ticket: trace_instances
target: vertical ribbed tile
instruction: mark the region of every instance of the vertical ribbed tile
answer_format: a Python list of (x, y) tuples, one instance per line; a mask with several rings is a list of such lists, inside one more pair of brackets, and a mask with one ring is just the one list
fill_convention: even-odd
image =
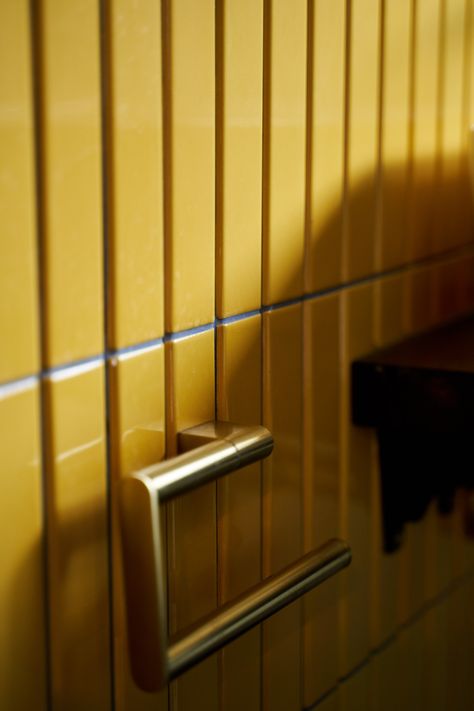
[(307, 19), (312, 21), (312, 56), (309, 60), (312, 64), (310, 93), (312, 104), (308, 114), (312, 120), (309, 130), (311, 135), (310, 172), (310, 217), (307, 227), (305, 266), (305, 292), (314, 292), (339, 283), (342, 277), (342, 206), (344, 167), (345, 76), (346, 26), (346, 4), (344, 0), (329, 3), (325, 0), (315, 0), (313, 13)]
[(120, 478), (149, 465), (155, 464), (163, 458), (165, 449), (164, 405), (165, 401), (164, 356), (164, 346), (160, 345), (136, 352), (130, 352), (113, 358), (109, 366), (110, 384), (111, 451), (112, 520), (114, 631), (115, 650), (114, 655), (114, 676), (117, 711), (163, 711), (168, 708), (166, 691), (154, 694), (139, 690), (131, 676), (128, 654), (124, 591), (121, 562), (121, 547), (118, 514)]
[[(432, 502), (420, 522), (406, 526), (405, 545), (401, 552), (400, 591), (399, 620), (403, 622), (410, 618), (419, 607), (433, 597), (436, 591), (437, 565), (437, 518), (436, 503)], [(408, 336), (434, 327), (436, 315), (436, 288), (434, 267), (430, 266), (411, 270), (404, 277), (405, 285), (404, 290), (405, 310), (404, 319)]]
[(437, 252), (457, 246), (471, 238), (466, 236), (463, 223), (462, 186), (462, 153), (465, 145), (464, 132), (468, 127), (463, 127), (463, 75), (464, 65), (465, 15), (466, 0), (444, 0), (442, 9), (440, 84), (440, 116), (439, 135), (440, 157), (438, 190), (437, 194), (435, 243)]
[[(218, 556), (219, 602), (224, 603), (245, 592), (261, 580), (261, 545), (261, 464), (256, 463), (221, 479), (218, 483)], [(219, 327), (217, 337), (217, 418), (247, 425), (259, 424), (261, 420), (261, 316), (256, 316)], [(221, 660), (221, 708), (227, 711), (260, 711), (261, 689), (261, 628), (257, 627), (223, 649)]]
[(354, 280), (374, 271), (375, 256), (376, 173), (378, 160), (380, 52), (381, 41), (380, 0), (354, 0), (348, 5), (350, 9), (347, 17), (349, 34), (348, 96), (346, 138), (347, 142), (346, 173), (346, 198), (344, 236), (344, 279)]
[(163, 198), (161, 28), (160, 5), (152, 0), (133, 4), (124, 0), (110, 0), (107, 7), (108, 77), (107, 116), (108, 142), (107, 146), (109, 222), (111, 236), (109, 258), (111, 305), (109, 342), (115, 348), (150, 340), (162, 335), (164, 330), (163, 287)]
[(262, 114), (263, 92), (263, 0), (224, 0), (217, 4), (217, 111), (216, 242), (216, 283), (217, 315), (223, 317), (259, 308), (261, 301), (261, 251), (262, 193)]
[[(172, 501), (168, 506), (168, 586), (171, 633), (181, 631), (215, 609), (217, 601), (217, 560), (216, 483), (210, 483)], [(167, 433), (167, 457), (175, 456), (176, 452), (176, 434), (182, 430), (215, 418), (214, 330), (209, 330), (202, 333), (166, 343)], [(172, 711), (218, 711), (218, 667), (216, 654), (182, 675), (170, 688)]]
[(377, 711), (381, 709), (388, 711), (398, 711), (401, 707), (401, 694), (402, 690), (401, 677), (402, 666), (401, 651), (398, 638), (390, 640), (390, 642), (385, 649), (379, 650), (377, 654), (371, 659), (368, 672), (369, 674), (370, 694), (369, 707), (370, 711)]
[(408, 178), (409, 160), (409, 100), (410, 96), (412, 0), (397, 0), (397, 2), (386, 2), (384, 6), (383, 21), (383, 82), (382, 87), (380, 193), (380, 233), (378, 237), (377, 271), (385, 270), (398, 266), (404, 261), (406, 254)]
[(339, 688), (339, 707), (340, 711), (357, 711), (370, 708), (370, 668), (365, 666), (348, 679), (343, 682)]
[(101, 159), (101, 109), (100, 90), (99, 3), (95, 0), (42, 0), (35, 27), (39, 39), (40, 109), (41, 171), (40, 186), (43, 244), (42, 258), (45, 337), (44, 342), (44, 359), (48, 365), (55, 365), (97, 354), (103, 350), (103, 262)]
[(2, 454), (2, 494), (0, 498), (0, 517), (2, 524), (0, 551), (0, 706), (4, 709), (34, 709), (46, 711), (47, 668), (46, 627), (44, 597), (44, 526), (42, 511), (41, 461), (38, 383), (32, 379), (15, 386), (7, 386), (0, 389), (0, 446)]
[(349, 386), (350, 364), (356, 357), (370, 353), (373, 349), (373, 288), (371, 284), (353, 288), (343, 294), (343, 336), (344, 340), (342, 384), (344, 395), (342, 417), (342, 441), (341, 446), (342, 470), (341, 533), (343, 538), (349, 541), (353, 552), (353, 560), (358, 562), (341, 573), (341, 615), (342, 633), (340, 663), (340, 674), (346, 675), (365, 659), (368, 654), (370, 645), (370, 623), (371, 595), (373, 510), (372, 490), (375, 438), (373, 429), (352, 426), (350, 416), (350, 390)]
[(0, 223), (2, 232), (0, 246), (0, 332), (2, 336), (2, 346), (0, 350), (0, 382), (37, 372), (39, 362), (37, 288), (36, 217), (35, 170), (34, 161), (32, 90), (29, 3), (25, 0), (15, 2), (3, 2), (0, 8), (0, 141), (1, 166), (0, 171)]
[(439, 711), (449, 708), (450, 693), (447, 685), (448, 675), (447, 615), (447, 608), (446, 601), (439, 601), (425, 613), (423, 620), (424, 624), (424, 635), (423, 658), (424, 665), (423, 674), (423, 699), (421, 708)]
[(165, 283), (166, 299), (165, 322), (167, 331), (177, 331), (210, 322), (214, 318), (215, 216), (215, 72), (214, 3), (210, 0), (164, 0), (164, 90), (165, 218)]
[(331, 693), (320, 702), (317, 706), (318, 711), (340, 711), (340, 693), (338, 688)]
[(52, 692), (54, 711), (74, 711), (86, 708), (92, 711), (106, 711), (111, 708), (111, 690), (107, 521), (104, 380), (104, 367), (100, 362), (60, 370), (47, 377), (44, 386), (46, 420), (48, 561), (49, 583)]
[[(340, 536), (339, 516), (341, 488), (340, 475), (340, 398), (341, 394), (340, 371), (341, 349), (340, 326), (340, 294), (329, 296), (310, 301), (304, 304), (304, 488), (304, 547), (307, 552), (322, 545), (329, 539)], [(339, 616), (339, 578), (335, 578), (326, 581), (319, 587), (305, 596), (303, 601), (304, 629), (304, 707), (308, 707), (337, 684), (339, 673), (339, 651), (340, 639)]]
[[(303, 535), (302, 416), (302, 308), (299, 304), (265, 313), (263, 317), (264, 336), (263, 371), (263, 409), (264, 423), (273, 434), (275, 443), (273, 454), (264, 463), (263, 492), (263, 576), (274, 573), (298, 558), (302, 553)], [(297, 601), (272, 617), (263, 626), (263, 707), (264, 711), (298, 711), (301, 707), (301, 602)]]
[(400, 707), (408, 709), (423, 709), (423, 641), (423, 620), (419, 619), (400, 631), (398, 638), (400, 647)]
[(307, 3), (303, 0), (265, 0), (264, 117), (263, 220), (263, 303), (270, 304), (283, 301), (303, 294), (303, 281), (305, 198), (306, 80)]
[(413, 72), (412, 171), (409, 204), (409, 242), (407, 246), (407, 257), (414, 260), (424, 258), (434, 251), (434, 230), (435, 224), (433, 203), (436, 186), (436, 171), (438, 148), (437, 137), (438, 123), (441, 5), (441, 0), (417, 0), (414, 7), (414, 43), (415, 51)]
[[(381, 474), (379, 466), (378, 447), (374, 453), (374, 467), (372, 473), (372, 495), (373, 507), (372, 530), (372, 560), (373, 572), (372, 579), (371, 630), (371, 646), (376, 647), (385, 642), (395, 632), (398, 620), (397, 613), (400, 606), (400, 560), (405, 554), (405, 546), (399, 551), (388, 554), (383, 551), (383, 520), (381, 496)], [(400, 275), (376, 281), (374, 288), (375, 313), (374, 330), (374, 347), (384, 347), (402, 339), (404, 335), (403, 304), (403, 281)]]

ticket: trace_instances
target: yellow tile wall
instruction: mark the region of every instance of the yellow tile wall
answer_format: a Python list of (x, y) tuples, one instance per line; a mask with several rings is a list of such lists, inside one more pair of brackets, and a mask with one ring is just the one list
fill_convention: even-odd
[[(298, 711), (302, 709), (471, 708), (474, 691), (465, 660), (473, 653), (474, 619), (470, 611), (474, 545), (463, 533), (470, 497), (458, 494), (453, 513), (443, 518), (432, 504), (422, 521), (407, 524), (401, 551), (389, 557), (381, 552), (380, 484), (374, 433), (351, 426), (349, 366), (355, 356), (471, 312), (474, 304), (473, 198), (468, 128), (474, 117), (474, 4), (472, 0), (282, 0), (42, 1), (6, 0), (0, 6), (0, 407), (2, 467), (0, 610), (0, 706), (13, 709), (158, 711)], [(347, 538), (355, 554), (350, 568), (153, 695), (138, 690), (129, 669), (118, 520), (119, 478), (176, 453), (179, 430), (217, 417), (247, 424), (264, 422), (275, 435), (275, 451), (268, 460), (172, 502), (163, 512), (168, 567), (169, 627), (175, 633), (334, 535)]]

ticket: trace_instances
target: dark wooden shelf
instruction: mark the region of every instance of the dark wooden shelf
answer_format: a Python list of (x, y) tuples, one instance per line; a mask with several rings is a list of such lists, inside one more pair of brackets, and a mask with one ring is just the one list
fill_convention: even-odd
[(455, 491), (457, 487), (471, 488), (474, 484), (474, 459), (472, 449), (472, 436), (474, 432), (474, 316), (414, 337), (356, 360), (352, 365), (352, 418), (355, 425), (376, 427), (379, 447), (385, 550), (394, 550), (399, 546), (404, 523), (422, 518), (430, 501), (436, 498), (440, 512), (448, 513), (451, 509)]
[(474, 431), (474, 316), (469, 318), (412, 338), (359, 359), (352, 364), (352, 412), (354, 424), (372, 426), (410, 427), (430, 432), (452, 432), (460, 429)]

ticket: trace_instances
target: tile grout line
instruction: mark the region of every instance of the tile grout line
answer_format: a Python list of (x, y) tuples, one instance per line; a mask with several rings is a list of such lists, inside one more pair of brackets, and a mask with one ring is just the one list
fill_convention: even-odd
[[(42, 140), (42, 112), (41, 107), (42, 85), (42, 62), (41, 9), (34, 0), (29, 1), (29, 30), (31, 46), (31, 76), (34, 172), (34, 183), (36, 202), (35, 218), (37, 257), (38, 334), (39, 360), (42, 367), (46, 356), (46, 326), (45, 317), (46, 309), (45, 286), (44, 229), (43, 174), (44, 156)], [(51, 620), (51, 594), (49, 580), (49, 544), (48, 521), (47, 441), (46, 422), (47, 410), (44, 385), (38, 375), (32, 374), (27, 377), (16, 381), (16, 385), (27, 384), (33, 377), (38, 384), (38, 400), (40, 459), (40, 479), (43, 533), (42, 538), (42, 566), (44, 599), (43, 604), (45, 627), (45, 699), (47, 709), (53, 709)], [(15, 381), (11, 381), (6, 387), (11, 391)], [(0, 393), (4, 392), (4, 386), (0, 384)]]
[(474, 578), (474, 567), (471, 567), (468, 571), (454, 580), (435, 596), (426, 602), (412, 615), (404, 622), (399, 624), (394, 632), (387, 637), (378, 645), (369, 651), (366, 657), (357, 664), (346, 674), (338, 678), (335, 684), (321, 695), (316, 701), (303, 711), (315, 711), (321, 703), (334, 694), (338, 690), (341, 685), (355, 676), (363, 669), (371, 663), (372, 659), (388, 649), (397, 639), (401, 632), (408, 629), (424, 618), (426, 614), (450, 598), (451, 595)]
[[(107, 143), (110, 135), (108, 131), (110, 87), (109, 79), (110, 63), (110, 39), (108, 33), (110, 18), (105, 0), (100, 0), (98, 10), (99, 38), (100, 55), (99, 60), (101, 139), (102, 207), (103, 268), (103, 343), (106, 350), (110, 331), (110, 295), (109, 291), (110, 275), (110, 254), (109, 245), (110, 223), (110, 203), (108, 191), (109, 181), (109, 165), (106, 157), (112, 146)], [(104, 362), (105, 443), (106, 513), (107, 539), (108, 606), (110, 672), (109, 670), (111, 711), (117, 706), (116, 694), (114, 631), (114, 608), (113, 522), (112, 501), (111, 444), (111, 428), (110, 405), (111, 400), (110, 375), (107, 360), (104, 356), (98, 358), (97, 362)]]
[(226, 325), (309, 301), (315, 300), (336, 293), (342, 293), (352, 288), (373, 283), (379, 280), (408, 273), (416, 269), (445, 263), (451, 259), (467, 257), (474, 252), (474, 244), (467, 243), (458, 247), (452, 248), (431, 256), (387, 270), (369, 275), (322, 290), (304, 294), (293, 299), (268, 305), (264, 305), (257, 309), (221, 318), (217, 318), (210, 322), (155, 338), (150, 340), (115, 349), (111, 348), (94, 355), (43, 369), (37, 373), (28, 373), (21, 377), (1, 382), (0, 387), (0, 395), (4, 387), (20, 383), (32, 378), (47, 378), (61, 371), (78, 366), (106, 361), (128, 355), (139, 354), (149, 349), (160, 346), (168, 342), (173, 342)]

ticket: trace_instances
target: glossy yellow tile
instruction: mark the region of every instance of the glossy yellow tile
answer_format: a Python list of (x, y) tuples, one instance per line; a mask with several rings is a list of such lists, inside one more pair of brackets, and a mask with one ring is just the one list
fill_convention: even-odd
[(405, 274), (405, 288), (404, 292), (405, 306), (406, 311), (404, 317), (407, 327), (408, 333), (415, 333), (424, 331), (434, 326), (436, 318), (437, 293), (435, 275), (435, 270), (433, 266), (428, 266), (411, 270)]
[(217, 135), (217, 179), (219, 186), (216, 195), (216, 238), (217, 244), (216, 279), (217, 315), (222, 317), (259, 308), (261, 301), (261, 249), (262, 139), (263, 64), (263, 0), (225, 0), (217, 4)]
[(300, 295), (303, 291), (303, 273), (305, 206), (306, 69), (307, 3), (302, 0), (295, 0), (290, 3), (285, 0), (271, 0), (265, 4), (264, 115), (263, 265), (263, 300), (265, 304), (272, 304)]
[(51, 650), (51, 669), (53, 708), (58, 711), (73, 711), (86, 708), (103, 711), (111, 707), (111, 692), (107, 511), (104, 365), (95, 362), (58, 371), (46, 378), (44, 386), (46, 422), (48, 558)]
[(320, 711), (339, 711), (340, 707), (340, 694), (339, 689), (336, 689), (330, 694), (315, 707)]
[(398, 711), (401, 707), (401, 692), (402, 688), (401, 679), (401, 652), (398, 638), (395, 638), (383, 649), (377, 652), (371, 661), (369, 669), (370, 678), (369, 682), (370, 686), (370, 701), (368, 707), (373, 711), (378, 711), (382, 709), (389, 711)]
[(346, 208), (344, 231), (344, 278), (352, 280), (372, 272), (374, 268), (375, 250), (376, 177), (378, 148), (378, 101), (380, 62), (380, 0), (355, 0), (350, 4), (349, 25), (349, 66), (348, 105), (346, 136), (347, 143)]
[(423, 709), (423, 619), (418, 619), (413, 623), (408, 625), (399, 632), (398, 637), (400, 648), (400, 708), (413, 709)]
[[(219, 603), (227, 602), (259, 582), (261, 578), (261, 506), (261, 464), (256, 463), (221, 480), (218, 484), (218, 547)], [(248, 425), (261, 423), (261, 316), (256, 316), (219, 327), (217, 337), (217, 418)], [(245, 709), (259, 711), (261, 696), (260, 663), (261, 657), (261, 631), (259, 626), (223, 649), (221, 663), (221, 707), (229, 711)]]
[[(214, 609), (217, 602), (217, 573), (216, 548), (217, 534), (216, 511), (216, 484), (211, 483), (177, 499), (168, 506), (168, 577), (170, 616), (170, 629), (172, 633), (184, 629)], [(167, 457), (176, 455), (176, 433), (184, 429), (214, 419), (215, 413), (214, 350), (214, 330), (209, 330), (202, 333), (170, 342), (166, 346), (167, 418)], [(171, 708), (176, 711), (218, 711), (218, 672), (216, 654), (181, 677), (171, 688)]]
[(346, 3), (342, 0), (330, 3), (323, 0), (317, 0), (307, 21), (312, 23), (312, 43), (307, 51), (312, 51), (311, 95), (312, 101), (310, 108), (311, 124), (309, 128), (311, 140), (310, 211), (309, 229), (306, 239), (305, 268), (305, 292), (317, 291), (338, 283), (342, 277), (342, 203), (344, 172), (345, 68), (346, 26)]
[(466, 611), (471, 603), (467, 596), (466, 585), (455, 588), (446, 602), (447, 622), (446, 626), (447, 636), (447, 682), (449, 706), (460, 711), (468, 711), (471, 706), (469, 702), (469, 691), (472, 686), (472, 657), (469, 657), (468, 630), (466, 623)]
[(341, 711), (357, 711), (370, 708), (370, 670), (365, 666), (347, 680), (343, 682), (339, 688), (339, 707)]
[(0, 10), (0, 151), (2, 158), (0, 173), (0, 221), (2, 232), (0, 251), (0, 329), (2, 335), (2, 346), (0, 354), (0, 382), (37, 372), (39, 359), (37, 309), (36, 207), (31, 66), (30, 27), (30, 4), (24, 0), (18, 2), (3, 3)]
[(352, 549), (354, 563), (339, 575), (341, 583), (341, 632), (340, 675), (346, 675), (366, 658), (370, 648), (371, 571), (372, 561), (371, 538), (373, 527), (373, 511), (372, 490), (375, 437), (373, 429), (352, 426), (350, 421), (349, 380), (350, 364), (355, 358), (373, 351), (373, 287), (369, 284), (345, 291), (342, 296), (344, 340), (342, 381), (343, 395), (341, 455), (342, 459), (341, 500), (341, 534), (349, 543)]
[(410, 223), (407, 256), (412, 259), (419, 259), (427, 256), (435, 250), (434, 233), (435, 224), (433, 206), (433, 197), (436, 186), (435, 177), (438, 149), (439, 67), (441, 19), (441, 0), (417, 0), (414, 9), (414, 39), (415, 53), (413, 71), (413, 112), (412, 135), (412, 172), (409, 202), (410, 206), (409, 217)]
[(466, 33), (467, 37), (466, 48), (466, 62), (469, 69), (464, 76), (467, 84), (465, 91), (466, 101), (466, 116), (469, 128), (474, 120), (474, 73), (472, 70), (472, 62), (474, 58), (474, 8), (471, 0), (467, 0), (466, 11)]
[(436, 322), (442, 324), (450, 320), (458, 318), (463, 312), (465, 308), (466, 294), (466, 276), (464, 270), (464, 259), (455, 259), (443, 261), (443, 262), (435, 266), (434, 270), (436, 289)]
[[(474, 612), (472, 604), (468, 604), (465, 611), (465, 623), (466, 645), (466, 649), (467, 659), (470, 660), (473, 658), (474, 650)], [(466, 691), (466, 697), (468, 708), (473, 706), (474, 702), (474, 685), (471, 674), (471, 679)], [(466, 598), (469, 602), (472, 601), (474, 592), (474, 582), (472, 578), (465, 583), (465, 594)]]
[[(299, 304), (265, 313), (263, 317), (264, 337), (263, 366), (263, 421), (273, 434), (275, 443), (273, 455), (264, 461), (263, 495), (263, 572), (265, 576), (277, 571), (302, 554), (303, 538), (302, 413), (302, 308)], [(263, 710), (268, 711), (298, 711), (301, 706), (301, 658), (301, 602), (297, 601), (277, 614), (263, 625)]]
[(472, 159), (472, 109), (471, 104), (474, 92), (473, 81), (474, 38), (473, 27), (474, 8), (471, 0), (466, 0), (464, 23), (463, 83), (462, 88), (462, 123), (461, 127), (462, 145), (460, 180), (459, 188), (460, 192), (459, 199), (462, 213), (460, 217), (461, 229), (466, 242), (474, 239), (474, 207), (471, 165)]
[(0, 550), (0, 707), (5, 708), (46, 710), (46, 648), (44, 590), (44, 568), (40, 434), (38, 383), (32, 379), (17, 384), (0, 388), (0, 423), (3, 476), (0, 515), (2, 522), (2, 534)]
[(409, 170), (409, 111), (411, 64), (411, 46), (412, 0), (399, 0), (385, 3), (383, 17), (383, 49), (382, 53), (383, 69), (381, 121), (380, 210), (380, 233), (377, 240), (377, 270), (385, 270), (399, 265), (405, 261), (407, 225), (407, 193)]
[(112, 301), (111, 305), (109, 342), (116, 348), (149, 340), (162, 335), (164, 329), (163, 288), (163, 199), (161, 61), (161, 21), (160, 6), (152, 0), (138, 3), (114, 0), (108, 3), (108, 49), (107, 64), (109, 85), (108, 104), (108, 130), (109, 142), (107, 148), (111, 239), (109, 256)]
[(45, 360), (48, 365), (55, 365), (97, 354), (103, 350), (103, 264), (100, 85), (99, 6), (97, 0), (74, 0), (65, 3), (60, 0), (43, 0), (36, 30), (40, 36), (41, 112), (41, 184), (43, 247), (42, 265), (44, 282)]
[[(399, 621), (404, 622), (411, 618), (422, 605), (432, 598), (436, 591), (437, 565), (437, 519), (436, 504), (432, 502), (420, 522), (409, 524), (406, 528), (405, 538), (406, 542), (401, 557), (402, 569), (400, 575), (400, 588)], [(408, 336), (427, 330), (436, 323), (436, 291), (435, 268), (430, 266), (408, 271), (404, 277), (404, 320)]]
[(448, 702), (451, 693), (447, 686), (448, 674), (447, 624), (446, 603), (438, 603), (426, 612), (423, 619), (424, 625), (423, 668), (423, 703), (422, 708), (432, 709), (436, 711), (440, 711), (450, 707)]
[(436, 223), (435, 242), (438, 251), (459, 245), (466, 241), (462, 219), (463, 214), (462, 195), (462, 154), (465, 143), (464, 135), (467, 128), (463, 126), (463, 76), (464, 64), (465, 16), (466, 0), (445, 0), (442, 9), (443, 16), (442, 47), (440, 70), (440, 165), (438, 191), (439, 200), (436, 206), (437, 219)]
[(164, 0), (164, 52), (165, 160), (165, 283), (166, 299), (165, 322), (167, 331), (176, 331), (210, 322), (214, 317), (215, 202), (214, 198), (215, 180), (215, 96), (214, 3), (210, 0), (197, 3), (192, 0)]
[[(328, 539), (340, 536), (339, 516), (340, 502), (340, 404), (341, 390), (339, 365), (341, 353), (340, 295), (336, 294), (304, 303), (304, 398), (303, 402), (304, 422), (304, 546), (306, 552), (324, 544)], [(303, 602), (304, 646), (304, 708), (309, 707), (337, 683), (339, 671), (339, 580), (336, 576), (306, 595)]]
[(110, 384), (112, 509), (113, 513), (113, 567), (114, 637), (115, 651), (114, 655), (116, 706), (118, 711), (158, 711), (167, 709), (167, 691), (158, 694), (146, 693), (138, 689), (131, 676), (128, 658), (124, 595), (118, 522), (118, 504), (117, 487), (120, 477), (157, 462), (163, 458), (165, 450), (165, 422), (164, 405), (165, 401), (164, 346), (160, 345), (142, 350), (128, 353), (113, 358), (109, 366)]
[[(372, 486), (373, 515), (372, 524), (372, 563), (373, 569), (371, 579), (372, 589), (371, 620), (371, 645), (376, 648), (386, 641), (395, 631), (398, 622), (397, 615), (400, 604), (400, 566), (406, 555), (406, 545), (399, 551), (387, 554), (383, 550), (383, 520), (381, 506), (381, 477), (378, 458), (378, 448), (373, 451)], [(404, 283), (401, 276), (397, 275), (376, 282), (374, 286), (374, 347), (385, 347), (404, 338), (404, 304), (403, 297)]]

